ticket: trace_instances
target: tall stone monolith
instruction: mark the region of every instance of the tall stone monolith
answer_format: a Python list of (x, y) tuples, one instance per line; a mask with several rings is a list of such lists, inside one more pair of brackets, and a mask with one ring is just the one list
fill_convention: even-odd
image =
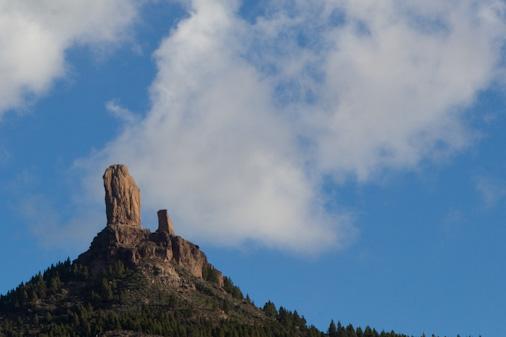
[(118, 164), (109, 166), (106, 170), (103, 176), (105, 192), (105, 197), (107, 221), (107, 225), (121, 225), (139, 227), (141, 226), (141, 218), (140, 191), (133, 178), (129, 174), (127, 166)]

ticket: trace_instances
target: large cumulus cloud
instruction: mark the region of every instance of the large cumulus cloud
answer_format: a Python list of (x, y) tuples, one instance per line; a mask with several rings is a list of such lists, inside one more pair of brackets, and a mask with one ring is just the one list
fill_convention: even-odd
[(251, 240), (273, 247), (312, 253), (341, 245), (351, 236), (350, 217), (325, 208), (326, 197), (322, 190), (322, 179), (329, 177), (337, 182), (350, 178), (367, 181), (387, 170), (412, 169), (422, 161), (463, 149), (473, 139), (465, 120), (464, 110), (472, 104), (479, 92), (493, 83), (502, 66), (500, 62), (505, 30), (504, 4), (499, 1), (320, 1), (275, 1), (251, 22), (239, 16), (240, 2), (224, 0), (195, 0), (185, 2), (189, 13), (168, 35), (155, 53), (158, 74), (151, 88), (152, 107), (143, 120), (135, 125), (125, 124), (124, 131), (101, 150), (80, 162), (94, 177), (108, 162), (126, 162), (143, 186), (146, 209), (169, 207), (184, 232), (202, 240), (235, 245)]

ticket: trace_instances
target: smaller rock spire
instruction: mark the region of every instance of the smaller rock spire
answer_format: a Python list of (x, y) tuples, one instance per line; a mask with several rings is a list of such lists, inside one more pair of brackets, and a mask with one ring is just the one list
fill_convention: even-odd
[(173, 227), (173, 222), (167, 211), (168, 210), (162, 209), (164, 210), (160, 210), (157, 212), (158, 220), (158, 231), (161, 232), (165, 232), (171, 235), (175, 235), (174, 226)]

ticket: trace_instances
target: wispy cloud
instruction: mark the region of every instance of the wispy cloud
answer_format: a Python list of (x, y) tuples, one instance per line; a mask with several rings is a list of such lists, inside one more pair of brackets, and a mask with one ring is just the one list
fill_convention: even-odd
[[(151, 87), (152, 108), (140, 123), (126, 126), (122, 134), (99, 152), (78, 162), (97, 178), (109, 162), (126, 162), (143, 187), (144, 204), (149, 210), (168, 206), (185, 232), (199, 239), (236, 246), (253, 239), (268, 246), (303, 252), (316, 252), (341, 245), (349, 239), (350, 221), (342, 214), (330, 211), (325, 207), (326, 195), (321, 192), (322, 176), (339, 180), (351, 177), (366, 182), (385, 170), (414, 168), (422, 161), (464, 149), (473, 138), (461, 111), (475, 100), (477, 93), (491, 85), (502, 66), (500, 62), (505, 33), (504, 3), (500, 1), (364, 1), (275, 1), (253, 23), (243, 20), (238, 13), (240, 2), (224, 0), (187, 0), (188, 14), (162, 42), (155, 54), (158, 74)], [(101, 185), (92, 179), (94, 186)]]
[(0, 145), (0, 166), (4, 165), (10, 160), (11, 156), (10, 152), (4, 147), (5, 146)]
[(109, 100), (111, 101), (106, 102), (106, 109), (115, 117), (127, 124), (132, 124), (138, 122), (139, 122), (139, 117), (133, 112), (121, 106), (118, 102), (114, 100)]
[(490, 208), (494, 207), (506, 199), (506, 180), (493, 178), (483, 176), (476, 179), (475, 186), (477, 191), (480, 195), (485, 205)]
[(18, 205), (18, 212), (21, 214), (38, 243), (45, 247), (54, 249), (55, 247), (62, 248), (74, 248), (78, 247), (85, 248), (92, 232), (97, 232), (101, 226), (98, 220), (103, 218), (103, 214), (99, 214), (98, 210), (94, 208), (75, 207), (71, 213), (67, 216), (64, 215), (63, 209), (68, 210), (69, 206), (76, 206), (75, 204), (59, 207), (47, 199), (47, 197), (41, 194), (34, 194), (30, 195), (26, 195)]

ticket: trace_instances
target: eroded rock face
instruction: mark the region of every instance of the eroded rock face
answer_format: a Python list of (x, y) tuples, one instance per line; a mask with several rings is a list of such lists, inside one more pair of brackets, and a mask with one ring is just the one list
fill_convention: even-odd
[(192, 273), (191, 274), (197, 277), (202, 278), (203, 274), (203, 268), (208, 264), (206, 256), (202, 252), (197, 246), (190, 242), (185, 240), (178, 236), (172, 238), (172, 249), (175, 262), (183, 266)]
[(133, 178), (129, 175), (128, 168), (124, 165), (111, 165), (106, 170), (103, 176), (105, 192), (105, 197), (107, 221), (107, 225), (125, 225), (129, 226), (140, 227), (141, 223), (140, 212), (141, 212), (140, 197), (140, 191)]
[(159, 232), (152, 233), (147, 229), (143, 229), (134, 227), (111, 225), (102, 230), (94, 239), (88, 251), (80, 255), (79, 260), (81, 263), (92, 266), (94, 270), (101, 271), (114, 260), (119, 259), (130, 266), (155, 265), (166, 270), (173, 270), (177, 266), (183, 268), (192, 275), (198, 278), (202, 278), (204, 269), (209, 265), (205, 254), (200, 250), (198, 246), (178, 236), (171, 235), (167, 232)]

